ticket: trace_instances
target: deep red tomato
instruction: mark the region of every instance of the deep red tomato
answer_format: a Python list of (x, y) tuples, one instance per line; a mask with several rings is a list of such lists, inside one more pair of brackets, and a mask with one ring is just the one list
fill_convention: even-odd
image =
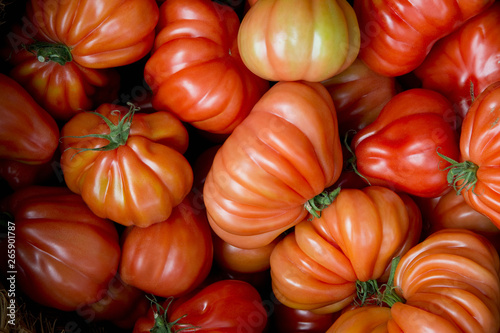
[(48, 162), (52, 159), (59, 143), (59, 129), (54, 119), (38, 104), (34, 100), (28, 92), (19, 84), (8, 76), (0, 73), (0, 159), (5, 159), (17, 161), (30, 164), (40, 164)]
[(152, 106), (158, 110), (167, 110), (174, 113), (182, 120), (204, 131), (222, 134), (230, 133), (248, 114), (252, 107), (269, 87), (269, 83), (250, 72), (241, 60), (236, 40), (240, 22), (238, 16), (231, 7), (209, 0), (168, 0), (160, 8), (160, 16), (153, 53), (147, 62), (144, 71), (144, 78), (153, 91)]
[(452, 158), (446, 154), (442, 154), (451, 164), (448, 175), (451, 185), (457, 193), (462, 195), (471, 207), (490, 218), (495, 225), (500, 228), (500, 196), (498, 172), (500, 165), (500, 157), (498, 143), (500, 139), (500, 81), (492, 84), (482, 92), (474, 102), (468, 112), (462, 125), (460, 140), (460, 161), (456, 158)]
[(441, 38), (451, 33), (466, 21), (472, 17), (487, 9), (496, 0), (470, 0), (465, 2), (456, 0), (410, 1), (403, 2), (395, 0), (384, 1), (368, 0), (354, 0), (354, 6), (358, 19), (361, 32), (361, 45), (359, 56), (371, 69), (383, 75), (390, 76), (399, 76), (410, 72), (422, 63), (434, 44)]
[(477, 96), (489, 85), (500, 80), (500, 27), (498, 23), (500, 19), (500, 2), (497, 1), (494, 5), (468, 21), (453, 33), (445, 37), (436, 43), (424, 61), (414, 72), (421, 81), (424, 88), (436, 90), (448, 98), (455, 106), (459, 116), (463, 119), (471, 105), (473, 98)]
[(303, 220), (307, 213), (303, 205), (337, 180), (342, 169), (343, 161), (335, 110), (332, 99), (325, 87), (318, 83), (300, 82), (278, 82), (256, 104), (249, 115), (231, 134), (217, 151), (204, 185), (203, 196), (212, 229), (225, 241), (239, 248), (257, 248), (270, 243), (284, 231)]
[(303, 80), (313, 82), (323, 81), (346, 69), (358, 56), (360, 33), (355, 13), (350, 4), (345, 0), (300, 0), (291, 2), (290, 0), (267, 0), (254, 2), (244, 16), (238, 34), (238, 44), (242, 58), (246, 66), (254, 73), (261, 77), (271, 81), (292, 81)]
[(11, 160), (0, 160), (0, 179), (3, 179), (11, 190), (16, 190), (29, 185), (47, 185), (53, 181), (57, 180), (58, 170), (57, 166), (59, 159), (55, 157), (53, 160), (42, 164), (33, 165)]
[(402, 92), (393, 97), (384, 107), (375, 121), (356, 133), (352, 141), (352, 149), (356, 158), (355, 165), (360, 174), (371, 184), (386, 186), (420, 197), (434, 197), (442, 195), (449, 190), (446, 167), (448, 163), (438, 156), (438, 152), (456, 159), (459, 155), (458, 136), (452, 124), (448, 123), (449, 115), (455, 115), (452, 105), (445, 97), (438, 93), (427, 89), (411, 89)]
[(371, 186), (361, 189), (341, 189), (331, 204), (322, 211), (320, 217), (306, 219), (295, 226), (294, 231), (286, 236), (275, 248), (271, 255), (271, 274), (273, 291), (279, 301), (292, 308), (311, 310), (317, 313), (331, 313), (341, 310), (353, 301), (358, 293), (362, 299), (368, 299), (370, 287), (375, 281), (386, 282), (393, 257), (403, 254), (419, 242), (422, 225), (420, 212), (414, 201), (406, 194), (397, 194), (388, 188), (377, 186)]
[(185, 294), (195, 288), (208, 276), (213, 260), (213, 247), (210, 228), (207, 219), (205, 210), (197, 207), (194, 195), (188, 195), (181, 204), (175, 207), (168, 219), (147, 227), (130, 226), (122, 236), (122, 254), (120, 266), (120, 275), (124, 282), (147, 292), (161, 297), (178, 296)]
[[(94, 112), (79, 113), (66, 123), (62, 129), (61, 147), (62, 151), (61, 166), (67, 186), (74, 192), (80, 194), (93, 212), (100, 217), (107, 218), (124, 225), (137, 225), (143, 227), (165, 220), (170, 214), (173, 208), (181, 202), (191, 189), (193, 178), (191, 166), (183, 154), (188, 146), (188, 133), (183, 124), (173, 115), (164, 111), (149, 113), (134, 113), (135, 109), (109, 104), (103, 104)], [(100, 137), (107, 134), (107, 139)]]
[[(182, 298), (176, 299), (170, 305), (171, 299), (167, 299), (160, 308), (153, 304), (148, 316), (139, 319), (136, 323), (133, 333), (158, 332), (173, 332), (180, 329), (185, 332), (240, 333), (238, 332), (258, 333), (263, 332), (267, 322), (267, 313), (262, 303), (261, 296), (253, 286), (245, 282), (237, 280), (221, 280), (213, 283)], [(157, 324), (170, 325), (168, 329), (161, 330), (155, 327), (155, 319)], [(166, 314), (163, 310), (168, 310)]]
[(30, 186), (15, 192), (0, 203), (0, 209), (10, 213), (14, 218), (16, 256), (15, 255), (16, 285), (29, 297), (43, 305), (66, 311), (73, 311), (87, 304), (96, 302), (103, 297), (102, 291), (107, 290), (109, 282), (117, 272), (121, 253), (119, 245), (118, 233), (113, 222), (98, 217), (90, 211), (79, 195), (72, 193), (67, 187), (50, 187)]

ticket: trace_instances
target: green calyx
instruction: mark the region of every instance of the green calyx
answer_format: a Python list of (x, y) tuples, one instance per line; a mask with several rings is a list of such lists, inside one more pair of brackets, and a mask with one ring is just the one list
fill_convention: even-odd
[(451, 165), (442, 170), (448, 170), (447, 179), (450, 186), (452, 186), (458, 196), (464, 189), (467, 191), (471, 189), (474, 191), (477, 181), (477, 171), (479, 167), (474, 163), (469, 161), (459, 162), (452, 159), (442, 154), (437, 151), (437, 154)]
[(323, 192), (311, 199), (307, 201), (304, 205), (305, 209), (314, 217), (319, 218), (321, 217), (321, 211), (333, 203), (333, 202), (340, 192), (341, 188), (339, 187), (334, 190), (330, 192), (326, 191)]
[[(188, 324), (179, 323), (180, 320), (187, 316), (185, 315), (180, 317), (172, 322), (168, 322), (167, 313), (170, 306), (174, 299), (173, 297), (168, 298), (168, 303), (166, 309), (161, 306), (156, 300), (153, 295), (153, 298), (148, 298), (155, 307), (156, 307), (156, 311), (154, 311), (154, 320), (155, 324), (150, 330), (151, 333), (176, 333), (184, 331), (188, 329), (195, 329), (200, 327)], [(178, 326), (175, 330), (174, 326)]]
[(72, 55), (69, 47), (61, 43), (53, 43), (38, 41), (34, 41), (36, 42), (24, 46), (26, 50), (34, 54), (40, 62), (47, 62), (52, 61), (57, 63), (64, 66), (67, 62), (72, 62)]

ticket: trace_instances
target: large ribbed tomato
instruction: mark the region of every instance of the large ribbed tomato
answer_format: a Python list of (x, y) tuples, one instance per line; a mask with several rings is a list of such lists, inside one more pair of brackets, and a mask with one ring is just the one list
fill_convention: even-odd
[(325, 87), (319, 83), (301, 82), (279, 82), (270, 89), (253, 108), (249, 115), (224, 142), (217, 152), (205, 181), (203, 196), (212, 229), (224, 240), (239, 248), (256, 248), (270, 243), (281, 233), (303, 220), (307, 213), (303, 205), (336, 181), (339, 176), (343, 165), (341, 145), (338, 132), (335, 110), (331, 97)]
[(360, 33), (356, 16), (352, 7), (346, 0), (259, 0), (249, 8), (243, 18), (238, 35), (238, 43), (243, 61), (250, 70), (261, 77), (271, 81), (290, 81), (303, 80), (317, 82), (327, 79), (348, 67), (358, 57)]
[(248, 114), (252, 107), (269, 87), (269, 83), (250, 72), (241, 60), (237, 44), (237, 35), (240, 23), (237, 15), (231, 7), (209, 0), (169, 0), (164, 2), (160, 8), (160, 16), (153, 53), (145, 65), (144, 78), (153, 91), (152, 106), (159, 110), (169, 110), (181, 119), (204, 131), (225, 134), (230, 133)]

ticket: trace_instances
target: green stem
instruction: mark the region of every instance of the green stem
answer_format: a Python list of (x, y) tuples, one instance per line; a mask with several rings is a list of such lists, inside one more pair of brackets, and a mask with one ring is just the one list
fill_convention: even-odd
[(344, 139), (344, 144), (346, 148), (351, 155), (346, 161), (347, 165), (351, 167), (354, 172), (360, 177), (366, 181), (368, 185), (372, 186), (371, 185), (370, 181), (363, 175), (361, 174), (357, 168), (357, 158), (348, 141), (349, 134), (352, 133), (356, 134), (356, 131), (352, 130), (350, 130), (346, 132)]
[(57, 63), (64, 66), (67, 62), (72, 62), (72, 55), (69, 47), (63, 44), (59, 43), (52, 43), (39, 41), (35, 41), (33, 44), (25, 45), (26, 50), (34, 54), (40, 62), (45, 62), (52, 61)]
[[(156, 311), (154, 311), (154, 318), (155, 324), (150, 330), (151, 333), (177, 333), (189, 329), (195, 329), (200, 327), (192, 325), (183, 323), (179, 324), (179, 321), (188, 315), (183, 315), (172, 322), (168, 322), (167, 312), (174, 299), (173, 297), (168, 298), (168, 303), (166, 308), (163, 308), (156, 300), (153, 295), (152, 298), (148, 298), (151, 302), (156, 308)], [(175, 330), (174, 326), (179, 326)]]
[(330, 192), (326, 191), (323, 192), (311, 199), (307, 201), (304, 205), (305, 209), (314, 217), (319, 218), (321, 217), (321, 211), (333, 203), (333, 202), (340, 192), (341, 188), (339, 187), (334, 190)]
[(372, 279), (373, 280), (365, 281), (359, 281), (361, 280), (356, 281), (356, 285), (357, 295), (360, 301), (360, 306), (364, 306), (366, 304), (367, 300), (371, 298), (372, 296), (377, 294), (379, 293), (379, 289), (377, 281)]
[(472, 189), (473, 193), (477, 182), (477, 171), (479, 167), (474, 163), (470, 161), (459, 162), (452, 159), (440, 153), (436, 150), (437, 154), (451, 165), (442, 170), (448, 170), (447, 179), (450, 186), (452, 186), (458, 196), (464, 189), (467, 191)]

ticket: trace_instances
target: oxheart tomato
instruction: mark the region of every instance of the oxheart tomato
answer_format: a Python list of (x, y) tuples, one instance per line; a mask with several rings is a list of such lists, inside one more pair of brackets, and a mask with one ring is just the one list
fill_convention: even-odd
[(118, 233), (113, 222), (98, 217), (90, 211), (79, 195), (73, 193), (65, 187), (30, 186), (15, 192), (0, 202), (1, 211), (9, 212), (14, 217), (15, 245), (16, 285), (29, 297), (40, 304), (65, 311), (73, 311), (87, 304), (94, 303), (103, 297), (102, 291), (107, 290), (108, 284), (117, 272), (121, 253), (119, 243)]
[(396, 95), (384, 106), (376, 120), (355, 134), (352, 140), (351, 146), (355, 156), (355, 166), (359, 172), (370, 184), (386, 186), (420, 197), (434, 197), (442, 195), (449, 190), (446, 167), (448, 163), (438, 156), (438, 152), (453, 158), (459, 158), (458, 136), (454, 127), (455, 113), (451, 102), (440, 94), (431, 90), (414, 88), (404, 91)]
[(452, 32), (469, 19), (485, 10), (494, 3), (494, 0), (471, 0), (466, 2), (454, 0), (417, 1), (403, 2), (396, 0), (383, 1), (369, 0), (355, 0), (353, 6), (357, 16), (361, 32), (361, 44), (359, 54), (359, 58), (365, 62), (371, 69), (383, 75), (390, 76), (399, 76), (410, 72), (416, 68), (422, 63), (434, 44), (440, 39)]
[(383, 292), (383, 299), (388, 302), (386, 306), (373, 306), (360, 307), (344, 312), (327, 332), (332, 333), (347, 332), (351, 333), (384, 332), (394, 333), (398, 332), (475, 333), (497, 333), (500, 328), (500, 298), (499, 261), (498, 254), (491, 244), (483, 237), (471, 231), (463, 229), (447, 229), (432, 234), (405, 254), (400, 260), (395, 272), (394, 285), (387, 288), (388, 292)]
[(331, 77), (347, 68), (358, 57), (360, 33), (356, 16), (352, 7), (346, 0), (259, 0), (252, 5), (244, 16), (238, 34), (238, 43), (242, 59), (247, 67), (255, 74), (270, 81), (292, 81), (303, 80), (313, 82), (319, 82)]
[(213, 260), (213, 247), (210, 228), (207, 219), (205, 210), (199, 206), (196, 197), (190, 193), (182, 202), (172, 210), (172, 214), (165, 220), (147, 227), (129, 226), (122, 236), (122, 254), (119, 272), (124, 282), (154, 295), (164, 297), (183, 295), (197, 287), (208, 276)]
[(160, 17), (153, 52), (144, 69), (144, 79), (153, 91), (152, 106), (158, 110), (167, 110), (178, 116), (182, 121), (190, 123), (197, 128), (210, 133), (225, 134), (230, 133), (248, 114), (252, 107), (269, 87), (269, 82), (258, 77), (248, 70), (241, 60), (236, 40), (240, 22), (236, 13), (231, 7), (209, 0), (169, 0), (164, 2), (160, 8)]
[(399, 195), (388, 188), (377, 186), (370, 186), (363, 189), (341, 189), (330, 205), (322, 210), (320, 217), (306, 219), (295, 226), (294, 231), (290, 233), (276, 246), (271, 255), (271, 267), (272, 287), (277, 299), (285, 305), (297, 309), (312, 310), (317, 313), (331, 313), (341, 310), (352, 302), (358, 293), (361, 300), (369, 297), (370, 286), (378, 281), (387, 282), (392, 258), (403, 254), (418, 243), (422, 226), (420, 211), (414, 201), (406, 194)]
[(258, 101), (248, 116), (231, 134), (217, 151), (203, 189), (203, 196), (209, 220), (213, 230), (225, 241), (239, 248), (257, 248), (269, 244), (284, 231), (303, 220), (307, 213), (303, 206), (311, 199), (337, 180), (342, 168), (342, 151), (339, 137), (335, 110), (331, 97), (325, 87), (320, 84), (302, 81), (296, 82), (284, 82), (276, 84)]
[(500, 20), (500, 4), (498, 1), (489, 8), (465, 23), (456, 31), (438, 41), (433, 47), (422, 64), (413, 71), (421, 81), (423, 88), (436, 90), (448, 98), (455, 106), (459, 116), (463, 119), (471, 105), (474, 97), (478, 95), (491, 84), (500, 80), (500, 28), (498, 24)]
[(263, 332), (267, 322), (267, 313), (262, 303), (261, 297), (257, 290), (247, 282), (236, 280), (222, 280), (210, 284), (184, 297), (176, 299), (167, 299), (162, 306), (153, 306), (148, 316), (141, 318), (136, 322), (133, 333), (158, 332), (172, 332), (182, 330), (182, 332), (214, 332), (237, 333), (241, 332), (256, 333)]
[(467, 203), (477, 211), (487, 216), (500, 229), (500, 195), (498, 173), (500, 166), (500, 156), (498, 152), (498, 144), (500, 136), (500, 82), (496, 82), (487, 87), (474, 102), (468, 112), (462, 125), (460, 140), (460, 161), (443, 153), (443, 157), (452, 164), (449, 168), (448, 175), (450, 184), (458, 194), (462, 195)]
[(193, 174), (191, 166), (183, 154), (187, 150), (188, 136), (186, 128), (174, 115), (165, 111), (150, 113), (137, 113), (133, 106), (129, 108), (107, 103), (99, 106), (95, 112), (84, 112), (76, 115), (64, 125), (61, 131), (61, 168), (67, 185), (72, 191), (81, 195), (91, 210), (100, 217), (107, 218), (124, 225), (137, 225), (143, 227), (165, 220), (170, 215), (172, 208), (179, 204), (190, 191), (193, 181)]
[(0, 159), (12, 160), (30, 164), (41, 164), (50, 161), (54, 155), (59, 143), (59, 129), (54, 119), (49, 115), (47, 111), (40, 106), (23, 87), (14, 80), (6, 75), (0, 73)]

